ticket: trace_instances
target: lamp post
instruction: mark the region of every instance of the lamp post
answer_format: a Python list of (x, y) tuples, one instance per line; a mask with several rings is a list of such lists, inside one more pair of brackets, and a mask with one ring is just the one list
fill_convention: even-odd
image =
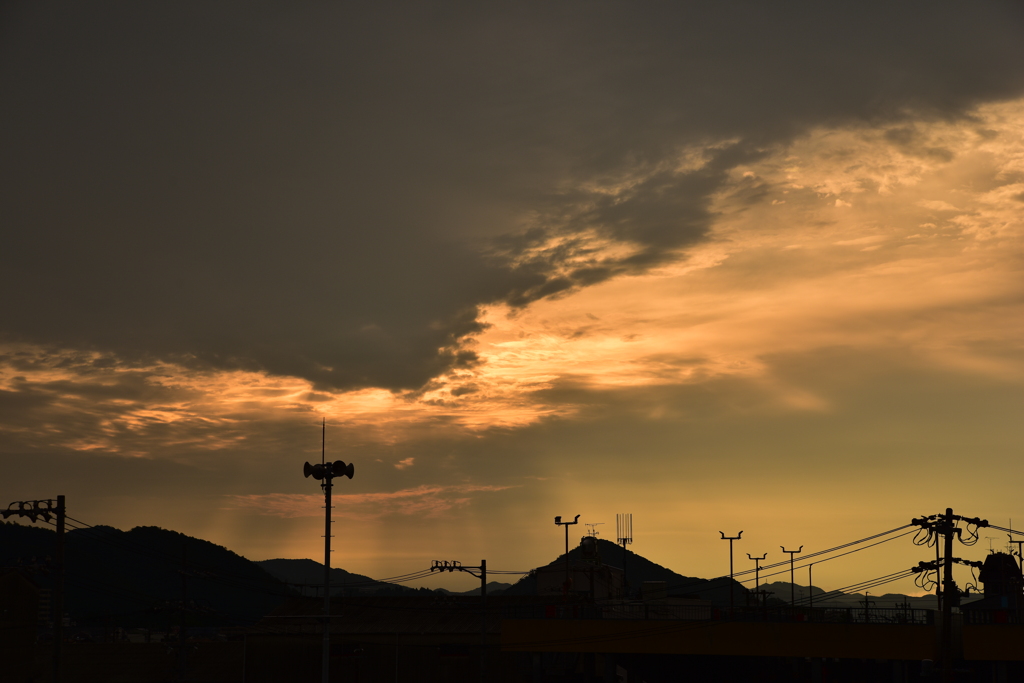
[(786, 550), (784, 546), (780, 546), (783, 552), (790, 555), (791, 575), (791, 606), (795, 604), (795, 589), (794, 566), (794, 558), (795, 554), (802, 552), (802, 545), (795, 551)]
[(572, 522), (562, 522), (562, 516), (555, 516), (555, 522), (556, 526), (565, 526), (565, 554), (566, 576), (564, 587), (564, 592), (567, 598), (570, 585), (570, 568), (568, 550), (568, 526), (577, 524), (580, 516), (578, 513)]
[(759, 575), (760, 565), (759, 566), (760, 561), (766, 559), (766, 553), (759, 557), (753, 557), (748, 552), (748, 559), (755, 561), (755, 594), (760, 601)]
[(734, 574), (733, 555), (733, 541), (741, 538), (743, 531), (741, 530), (736, 537), (727, 537), (724, 533), (720, 531), (721, 536), (721, 540), (729, 540), (730, 573), (729, 575), (730, 607), (730, 616), (734, 609), (734, 582), (733, 578)]
[[(305, 477), (312, 477), (322, 482), (321, 486), (325, 494), (325, 536), (324, 585), (324, 629), (322, 659), (322, 683), (329, 683), (330, 635), (329, 631), (330, 621), (330, 596), (331, 508), (331, 495), (334, 476), (347, 476), (350, 480), (354, 474), (354, 465), (340, 460), (332, 462), (323, 462), (318, 465), (310, 465), (309, 461), (304, 464), (303, 472)], [(323, 427), (325, 436), (325, 422)]]

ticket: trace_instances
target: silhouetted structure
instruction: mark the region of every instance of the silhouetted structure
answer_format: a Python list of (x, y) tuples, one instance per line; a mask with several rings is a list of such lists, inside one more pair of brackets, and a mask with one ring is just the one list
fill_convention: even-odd
[(980, 610), (994, 610), (1007, 612), (1003, 617), (993, 617), (1000, 620), (1019, 620), (1021, 607), (1024, 607), (1022, 599), (1022, 590), (1024, 590), (1024, 578), (1014, 557), (1006, 553), (998, 552), (987, 556), (979, 573), (979, 579), (983, 585), (984, 599), (962, 605), (962, 610), (968, 612), (976, 612)]

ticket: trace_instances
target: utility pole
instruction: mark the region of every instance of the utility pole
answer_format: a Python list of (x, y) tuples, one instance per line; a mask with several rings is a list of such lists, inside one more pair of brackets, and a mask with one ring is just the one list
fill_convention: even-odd
[(868, 599), (869, 595), (869, 591), (865, 591), (865, 597), (863, 602), (865, 609), (864, 613), (865, 617), (865, 624), (870, 623), (869, 604), (875, 604), (875, 601), (871, 601)]
[(313, 478), (322, 481), (321, 486), (325, 494), (325, 536), (324, 587), (324, 626), (322, 656), (322, 683), (329, 683), (330, 643), (330, 594), (331, 512), (331, 494), (333, 483), (333, 478), (337, 476), (347, 476), (350, 480), (354, 475), (354, 467), (352, 463), (347, 464), (340, 460), (327, 464), (325, 460), (325, 419), (322, 425), (322, 464), (316, 465), (304, 464), (304, 476)]
[(727, 537), (724, 533), (720, 531), (721, 536), (721, 540), (729, 540), (729, 546), (730, 570), (729, 577), (730, 605), (730, 617), (734, 609), (734, 582), (733, 541), (738, 540), (741, 538), (743, 531), (741, 530), (736, 537)]
[(181, 604), (179, 628), (179, 644), (178, 661), (179, 669), (178, 680), (182, 681), (186, 680), (187, 669), (186, 632), (187, 596), (187, 543), (183, 541), (182, 548), (182, 567), (180, 571), (181, 583)]
[(487, 583), (486, 572), (486, 560), (482, 560), (479, 566), (464, 566), (458, 561), (435, 561), (431, 567), (431, 571), (446, 571), (450, 572), (457, 571), (466, 572), (481, 579), (481, 632), (480, 655), (480, 681), (483, 683), (487, 680), (486, 669), (486, 587)]
[(57, 495), (56, 518), (55, 566), (56, 574), (53, 593), (54, 625), (54, 658), (53, 667), (55, 683), (59, 683), (61, 679), (61, 665), (63, 634), (64, 591), (65, 569), (65, 522), (66, 512), (64, 495)]
[(813, 610), (813, 586), (812, 573), (813, 563), (810, 563), (808, 566), (809, 586), (808, 584), (809, 592), (809, 607)]
[[(953, 682), (953, 649), (952, 610), (959, 602), (958, 589), (953, 579), (952, 572), (953, 563), (958, 560), (953, 557), (953, 537), (961, 539), (962, 529), (956, 526), (956, 522), (962, 521), (980, 527), (989, 527), (988, 521), (977, 518), (972, 518), (953, 514), (952, 508), (947, 508), (944, 514), (914, 519), (910, 523), (921, 527), (932, 533), (943, 537), (943, 556), (940, 561), (938, 554), (938, 543), (936, 543), (937, 560), (934, 568), (941, 571), (942, 596), (941, 601), (942, 620), (941, 629), (941, 643), (942, 683), (949, 683)], [(926, 568), (925, 563), (919, 563), (919, 567)]]
[(748, 558), (755, 561), (755, 593), (760, 601), (759, 576), (759, 565), (760, 561), (766, 559), (766, 553), (759, 557), (753, 557), (748, 553)]
[(558, 516), (554, 517), (556, 526), (565, 526), (565, 564), (566, 576), (565, 583), (563, 587), (563, 592), (566, 598), (568, 598), (568, 593), (571, 585), (568, 538), (568, 526), (578, 524), (579, 514), (577, 514), (572, 522), (562, 522), (562, 517)]
[(791, 606), (795, 604), (795, 589), (794, 566), (794, 558), (795, 554), (802, 552), (802, 545), (795, 551), (786, 550), (784, 546), (780, 546), (783, 552), (790, 555), (791, 575)]
[(943, 651), (942, 656), (944, 682), (953, 680), (952, 663), (952, 610), (953, 604), (956, 599), (955, 593), (957, 589), (952, 576), (952, 560), (953, 540), (954, 532), (959, 536), (960, 529), (953, 527), (953, 514), (951, 509), (947, 507), (940, 533), (944, 535), (944, 558), (942, 583), (944, 596), (942, 634)]
[(63, 633), (64, 591), (65, 564), (64, 555), (66, 507), (64, 495), (58, 495), (55, 501), (51, 499), (13, 502), (0, 513), (5, 520), (12, 515), (29, 518), (34, 524), (41, 516), (45, 522), (50, 523), (51, 516), (55, 517), (56, 534), (54, 560), (54, 579), (52, 597), (53, 639), (54, 643), (52, 666), (53, 675), (52, 679), (54, 683), (61, 683), (61, 669)]

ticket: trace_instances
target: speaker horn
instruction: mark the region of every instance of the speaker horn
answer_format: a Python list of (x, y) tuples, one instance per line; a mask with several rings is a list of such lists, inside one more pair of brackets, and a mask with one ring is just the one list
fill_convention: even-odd
[(309, 478), (313, 472), (313, 469), (309, 462), (305, 462), (303, 468), (304, 477)]
[(351, 463), (347, 464), (343, 461), (340, 460), (333, 463), (332, 471), (334, 476), (346, 476), (350, 479), (352, 479), (354, 474), (354, 465)]

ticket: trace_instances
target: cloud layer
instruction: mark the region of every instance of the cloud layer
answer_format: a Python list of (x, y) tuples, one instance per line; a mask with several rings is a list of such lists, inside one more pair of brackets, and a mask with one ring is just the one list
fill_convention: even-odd
[(962, 116), (980, 101), (1011, 96), (1024, 85), (1020, 8), (1000, 3), (975, 5), (967, 16), (953, 3), (862, 6), (850, 13), (810, 3), (768, 8), (728, 2), (700, 8), (666, 4), (639, 7), (567, 3), (551, 8), (493, 5), (437, 11), (410, 4), (280, 11), (268, 5), (125, 6), (111, 3), (59, 9), (35, 3), (9, 8), (0, 81), (16, 106), (3, 110), (2, 126), (19, 134), (6, 138), (0, 180), (8, 239), (3, 265), (2, 330), (7, 339), (114, 353), (118, 358), (301, 377), (325, 388), (418, 388), (441, 373), (477, 362), (465, 341), (481, 332), (478, 307), (504, 301), (515, 306), (670, 262), (710, 236), (713, 197), (736, 167), (815, 125)]

